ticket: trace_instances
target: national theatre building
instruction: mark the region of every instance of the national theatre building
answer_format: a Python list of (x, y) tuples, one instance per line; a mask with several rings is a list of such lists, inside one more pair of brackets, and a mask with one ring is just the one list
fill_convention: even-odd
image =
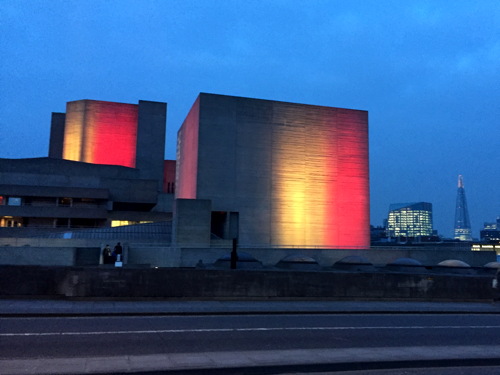
[[(368, 113), (364, 111), (201, 93), (194, 103), (178, 133), (176, 161), (164, 161), (166, 117), (166, 103), (142, 101), (137, 104), (114, 103), (90, 100), (81, 100), (67, 103), (66, 113), (53, 113), (48, 158), (22, 159), (0, 159), (0, 229), (15, 228), (17, 237), (22, 232), (79, 228), (105, 228), (117, 225), (171, 221), (173, 245), (187, 243), (210, 245), (213, 239), (228, 240), (235, 238), (248, 247), (293, 247), (335, 249), (368, 249), (370, 244), (369, 220)], [(14, 233), (0, 230), (1, 237)]]
[(211, 202), (211, 231), (220, 237), (238, 237), (241, 244), (263, 246), (338, 248), (350, 249), (369, 248), (369, 181), (368, 158), (368, 113), (364, 111), (208, 94), (200, 93), (178, 133), (176, 191), (176, 198), (207, 200)]

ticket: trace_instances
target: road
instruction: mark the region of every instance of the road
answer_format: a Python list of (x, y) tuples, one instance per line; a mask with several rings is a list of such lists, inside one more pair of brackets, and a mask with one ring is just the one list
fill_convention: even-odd
[[(353, 353), (388, 353), (392, 350), (408, 351), (425, 350), (451, 352), (464, 348), (485, 348), (500, 344), (500, 314), (372, 314), (301, 314), (201, 316), (117, 316), (0, 318), (0, 359), (87, 358), (129, 356), (180, 355), (200, 353), (226, 353), (228, 357), (242, 352), (287, 353), (303, 353), (308, 350), (315, 353), (324, 350), (349, 351)], [(411, 359), (418, 359), (417, 354)]]

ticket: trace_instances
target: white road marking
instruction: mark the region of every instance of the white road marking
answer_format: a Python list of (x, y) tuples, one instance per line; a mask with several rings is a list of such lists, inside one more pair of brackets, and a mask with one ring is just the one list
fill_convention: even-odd
[(284, 327), (268, 328), (264, 327), (250, 328), (225, 328), (203, 329), (178, 329), (156, 330), (139, 330), (117, 331), (101, 331), (79, 332), (35, 332), (13, 333), (0, 333), (0, 337), (17, 337), (44, 336), (74, 336), (99, 335), (147, 334), (178, 333), (194, 333), (217, 332), (230, 332), (273, 331), (293, 331), (318, 330), (331, 331), (354, 330), (377, 330), (422, 329), (500, 329), (500, 326), (409, 326), (380, 326), (376, 327)]

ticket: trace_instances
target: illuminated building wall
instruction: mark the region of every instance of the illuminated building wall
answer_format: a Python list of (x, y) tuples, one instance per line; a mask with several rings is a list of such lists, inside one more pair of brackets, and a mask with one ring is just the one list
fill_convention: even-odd
[(136, 164), (136, 150), (138, 115), (138, 105), (87, 100), (67, 102), (63, 152), (64, 159), (97, 164), (119, 165), (134, 168)]
[(178, 134), (177, 198), (211, 199), (213, 211), (232, 213), (226, 217), (238, 218), (240, 244), (337, 248), (369, 248), (368, 113), (363, 111), (206, 94), (201, 94)]
[(158, 191), (162, 191), (165, 171), (164, 159), (166, 126), (166, 103), (140, 100), (138, 104), (130, 104), (88, 100), (80, 100), (67, 103), (65, 114), (53, 113), (52, 117), (49, 153), (50, 157), (96, 164), (115, 165), (139, 169), (140, 177), (144, 179), (158, 180)]
[(389, 237), (408, 237), (429, 236), (433, 234), (432, 209), (432, 203), (420, 202), (418, 203), (410, 203), (392, 204), (389, 209), (387, 233)]
[[(177, 166), (176, 169), (176, 197), (181, 198), (196, 199), (197, 168), (198, 166), (198, 142), (199, 120), (199, 103), (200, 99), (198, 98), (192, 107), (184, 122), (178, 132), (177, 142), (176, 157)], [(182, 174), (179, 168), (180, 164), (182, 167)]]

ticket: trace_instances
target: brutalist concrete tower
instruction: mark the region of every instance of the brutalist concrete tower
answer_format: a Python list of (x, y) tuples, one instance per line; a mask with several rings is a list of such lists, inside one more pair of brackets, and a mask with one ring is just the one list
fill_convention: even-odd
[(454, 234), (454, 238), (463, 241), (472, 241), (472, 234), (466, 198), (462, 175), (458, 175), (458, 187), (456, 205), (455, 217)]
[(237, 236), (239, 243), (246, 246), (284, 247), (291, 246), (345, 249), (367, 249), (370, 245), (369, 218), (368, 115), (365, 111), (201, 93), (192, 108), (178, 133), (176, 199), (210, 200), (212, 233), (223, 239)]

